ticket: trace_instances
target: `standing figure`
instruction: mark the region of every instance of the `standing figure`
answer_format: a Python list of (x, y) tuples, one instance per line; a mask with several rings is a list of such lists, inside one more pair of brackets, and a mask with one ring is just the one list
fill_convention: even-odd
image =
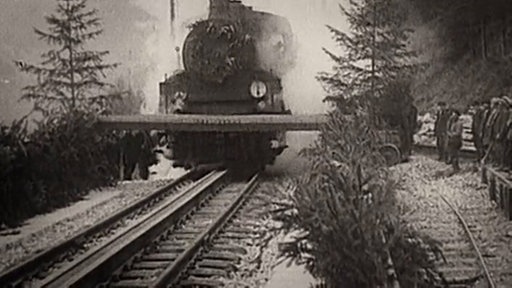
[(488, 148), (484, 142), (484, 139), (485, 125), (488, 120), (491, 111), (489, 101), (486, 101), (481, 104), (481, 118), (477, 125), (476, 130), (477, 136), (479, 139), (481, 147), (479, 158), (480, 162), (483, 158)]
[(456, 172), (460, 170), (459, 161), (459, 151), (462, 146), (462, 142), (463, 124), (460, 118), (460, 112), (454, 108), (452, 111), (452, 115), (450, 118), (449, 125), (447, 133), (447, 144), (449, 156), (449, 161), (453, 166), (454, 171)]
[[(493, 98), (491, 101), (491, 106), (483, 126), (482, 140), (485, 151), (485, 155), (482, 160), (482, 162), (486, 162), (489, 157), (493, 158), (492, 157), (492, 151), (494, 151), (495, 140), (495, 135), (493, 130), (498, 114), (498, 107), (500, 100), (499, 98)], [(493, 161), (496, 159), (490, 159)]]
[(445, 147), (446, 143), (446, 131), (449, 114), (446, 105), (446, 103), (441, 101), (438, 104), (436, 115), (436, 119), (434, 129), (436, 140), (436, 144), (438, 152), (439, 160), (443, 161), (447, 160), (447, 156)]
[(409, 156), (412, 154), (413, 139), (417, 124), (417, 110), (415, 106), (411, 103), (409, 103), (402, 112), (399, 130), (401, 146), (400, 149), (403, 157), (402, 161), (408, 161)]
[(447, 133), (445, 139), (445, 143), (444, 145), (447, 156), (447, 158), (445, 162), (447, 164), (451, 164), (452, 162), (452, 160), (450, 152), (450, 146), (448, 134), (451, 126), (454, 121), (456, 121), (457, 117), (456, 118), (455, 110), (452, 108), (450, 107), (447, 109), (448, 113), (448, 120), (446, 125), (446, 129)]
[(500, 100), (498, 108), (498, 113), (496, 119), (494, 127), (495, 131), (495, 157), (497, 164), (499, 168), (504, 169), (507, 165), (506, 150), (507, 152), (507, 130), (509, 115), (510, 102), (510, 98), (504, 95)]
[(409, 155), (411, 155), (412, 146), (414, 145), (414, 136), (420, 128), (418, 122), (418, 110), (416, 106), (412, 105), (411, 110), (409, 114), (409, 118), (408, 120), (410, 124), (409, 138), (409, 142), (411, 146), (411, 148), (409, 151)]
[(497, 103), (496, 118), (492, 126), (493, 144), (494, 149), (492, 150), (492, 154), (494, 162), (498, 167), (500, 169), (504, 167), (505, 159), (503, 159), (503, 156), (505, 148), (504, 142), (505, 138), (504, 136), (506, 127), (506, 123), (508, 119), (508, 111), (506, 102), (501, 97)]
[(479, 162), (483, 156), (483, 145), (479, 128), (483, 119), (483, 115), (485, 111), (484, 108), (483, 103), (479, 102), (477, 102), (473, 104), (474, 110), (472, 120), (472, 132), (473, 142), (476, 149), (477, 155), (477, 159)]
[(512, 168), (512, 101), (510, 101), (509, 105), (508, 114), (508, 118), (506, 126), (505, 145), (506, 145), (504, 158), (506, 159), (506, 170), (511, 170)]
[(482, 151), (483, 157), (482, 155), (480, 162), (484, 161), (486, 156), (486, 152), (488, 151), (489, 145), (489, 144), (486, 138), (486, 133), (485, 128), (486, 130), (486, 124), (488, 121), (490, 117), (491, 113), (491, 105), (489, 101), (488, 101), (484, 103), (484, 110), (482, 118), (482, 120), (478, 129), (481, 141), (482, 141), (482, 147), (483, 153)]

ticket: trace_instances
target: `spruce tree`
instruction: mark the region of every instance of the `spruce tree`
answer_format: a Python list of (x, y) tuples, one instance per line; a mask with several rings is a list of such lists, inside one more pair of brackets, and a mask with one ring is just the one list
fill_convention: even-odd
[(340, 55), (326, 49), (323, 49), (335, 63), (334, 71), (330, 73), (321, 73), (318, 78), (329, 93), (325, 100), (333, 103), (344, 112), (351, 112), (356, 107), (372, 107), (364, 104), (372, 103), (374, 99), (382, 95), (384, 89), (387, 85), (408, 72), (412, 68), (411, 59), (415, 56), (414, 52), (408, 50), (407, 43), (410, 30), (405, 27), (407, 13), (397, 0), (350, 0), (350, 5), (348, 9), (340, 5), (342, 13), (346, 18), (350, 26), (350, 32), (346, 33), (332, 26), (327, 26), (333, 37), (342, 51)]
[[(326, 100), (334, 104), (335, 108), (328, 114), (328, 121), (314, 146), (302, 152), (310, 160), (304, 174), (295, 182), (296, 188), (288, 192), (286, 202), (278, 205), (276, 218), (284, 223), (282, 229), (287, 232), (300, 233), (283, 247), (282, 253), (290, 259), (306, 264), (307, 269), (315, 276), (325, 281), (326, 287), (398, 287), (433, 287), (427, 282), (432, 280), (431, 273), (434, 263), (428, 259), (427, 250), (434, 247), (421, 236), (401, 224), (393, 176), (386, 167), (386, 160), (380, 152), (382, 141), (374, 129), (373, 116), (374, 99), (385, 94), (409, 67), (408, 60), (413, 54), (406, 48), (407, 30), (402, 27), (406, 19), (405, 11), (396, 5), (395, 0), (350, 0), (350, 9), (340, 8), (350, 24), (350, 34), (328, 26), (342, 50), (341, 56), (324, 49), (335, 62), (334, 72), (322, 73), (319, 78), (328, 90)], [(421, 246), (414, 243), (428, 243)], [(409, 245), (409, 241), (417, 241)]]
[(103, 59), (109, 52), (104, 51), (87, 50), (87, 44), (99, 36), (103, 32), (101, 22), (97, 15), (99, 10), (87, 8), (87, 0), (57, 0), (56, 14), (44, 17), (49, 26), (47, 31), (35, 28), (35, 33), (52, 48), (42, 54), (42, 62), (38, 64), (21, 65), (21, 71), (37, 76), (37, 84), (25, 86), (22, 99), (33, 101), (35, 110), (47, 115), (56, 114), (60, 115), (80, 111), (92, 111), (104, 109), (107, 102), (103, 91), (109, 84), (104, 81), (106, 70), (115, 68), (118, 64), (106, 64)]

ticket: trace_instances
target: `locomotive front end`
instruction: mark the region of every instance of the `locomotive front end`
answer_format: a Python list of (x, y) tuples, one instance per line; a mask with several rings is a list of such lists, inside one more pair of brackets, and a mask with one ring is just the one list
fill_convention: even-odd
[[(292, 68), (295, 61), (294, 37), (289, 23), (285, 18), (267, 13), (255, 11), (237, 1), (221, 0), (211, 0), (209, 17), (192, 25), (191, 30), (185, 40), (182, 51), (184, 70), (177, 72), (160, 84), (160, 112), (167, 114), (224, 115), (226, 122), (234, 121), (244, 115), (265, 115), (290, 114), (285, 105), (283, 95), (282, 77)], [(199, 164), (215, 162), (270, 164), (286, 147), (284, 133), (271, 131), (229, 132), (220, 130), (212, 132), (179, 131), (171, 134), (174, 159), (179, 166), (193, 166)]]

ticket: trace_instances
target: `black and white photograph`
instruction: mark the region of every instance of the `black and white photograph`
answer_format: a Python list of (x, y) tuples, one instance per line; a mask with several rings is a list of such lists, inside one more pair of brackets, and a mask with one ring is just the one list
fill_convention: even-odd
[(0, 287), (88, 287), (367, 288), (512, 288), (512, 0), (0, 0)]

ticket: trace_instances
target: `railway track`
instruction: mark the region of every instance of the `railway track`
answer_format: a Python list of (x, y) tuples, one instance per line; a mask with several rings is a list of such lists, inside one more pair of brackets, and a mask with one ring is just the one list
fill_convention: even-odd
[(146, 197), (132, 204), (108, 218), (90, 227), (81, 230), (76, 235), (34, 255), (30, 258), (14, 266), (0, 274), (0, 282), (2, 286), (13, 287), (33, 287), (36, 282), (44, 280), (57, 270), (82, 257), (90, 251), (101, 245), (131, 225), (139, 218), (142, 217), (166, 201), (173, 198), (173, 196), (188, 187), (206, 172), (197, 170), (190, 172), (175, 180), (168, 185), (155, 191)]
[[(165, 188), (161, 189), (145, 199), (99, 224), (84, 231), (75, 237), (41, 253), (1, 275), (0, 280), (1, 286), (20, 287), (160, 287), (165, 286), (177, 279), (187, 266), (219, 230), (236, 212), (255, 188), (258, 182), (258, 176), (245, 177), (241, 180), (231, 172), (215, 170), (209, 173), (195, 171), (182, 177)], [(211, 263), (216, 263), (230, 256), (225, 253), (213, 253)]]
[[(262, 218), (268, 215), (268, 202), (259, 192), (242, 204), (240, 208), (230, 218), (226, 225), (215, 234), (207, 245), (197, 255), (180, 277), (174, 281), (172, 287), (190, 288), (195, 287), (260, 287), (265, 274), (272, 269), (265, 260), (268, 244), (273, 238), (273, 234), (268, 232), (268, 228)], [(264, 192), (269, 186), (270, 182), (263, 181), (260, 185)]]
[(459, 223), (457, 233), (450, 234), (450, 238), (444, 249), (445, 262), (441, 264), (440, 271), (445, 279), (442, 280), (448, 284), (452, 284), (452, 287), (456, 285), (459, 287), (468, 287), (475, 282), (483, 280), (486, 286), (484, 287), (495, 288), (496, 286), (487, 264), (480, 249), (474, 233), (478, 233), (482, 222), (478, 221), (472, 221), (473, 219), (483, 217), (488, 213), (487, 209), (480, 207), (475, 207), (464, 212), (464, 216), (455, 205), (448, 198), (441, 194), (438, 195), (448, 207), (451, 213), (449, 217), (451, 221)]
[(415, 209), (422, 211), (411, 217), (406, 217), (416, 230), (430, 236), (442, 244), (443, 258), (438, 260), (437, 265), (443, 287), (459, 288), (466, 287), (485, 287), (492, 288), (496, 287), (494, 277), (506, 274), (499, 265), (499, 257), (481, 252), (482, 247), (487, 246), (486, 240), (485, 225), (491, 221), (495, 214), (495, 210), (487, 205), (480, 205), (473, 199), (454, 190), (445, 188), (441, 191), (438, 187), (447, 187), (445, 183), (441, 184), (442, 178), (435, 183), (427, 183), (428, 179), (418, 178), (415, 187), (430, 187), (417, 195), (416, 201), (424, 201)]
[[(229, 181), (218, 187), (205, 193), (205, 197), (199, 206), (194, 206), (177, 224), (163, 232), (144, 249), (128, 260), (106, 282), (102, 283), (102, 287), (166, 287), (175, 282), (186, 269), (189, 264), (204, 247), (210, 242), (212, 235), (215, 235), (232, 216), (256, 187), (258, 180), (258, 176), (254, 176), (248, 181)], [(215, 251), (209, 254), (211, 260), (204, 265), (215, 265), (223, 260), (235, 258), (232, 254)], [(221, 172), (223, 177), (228, 172)]]

